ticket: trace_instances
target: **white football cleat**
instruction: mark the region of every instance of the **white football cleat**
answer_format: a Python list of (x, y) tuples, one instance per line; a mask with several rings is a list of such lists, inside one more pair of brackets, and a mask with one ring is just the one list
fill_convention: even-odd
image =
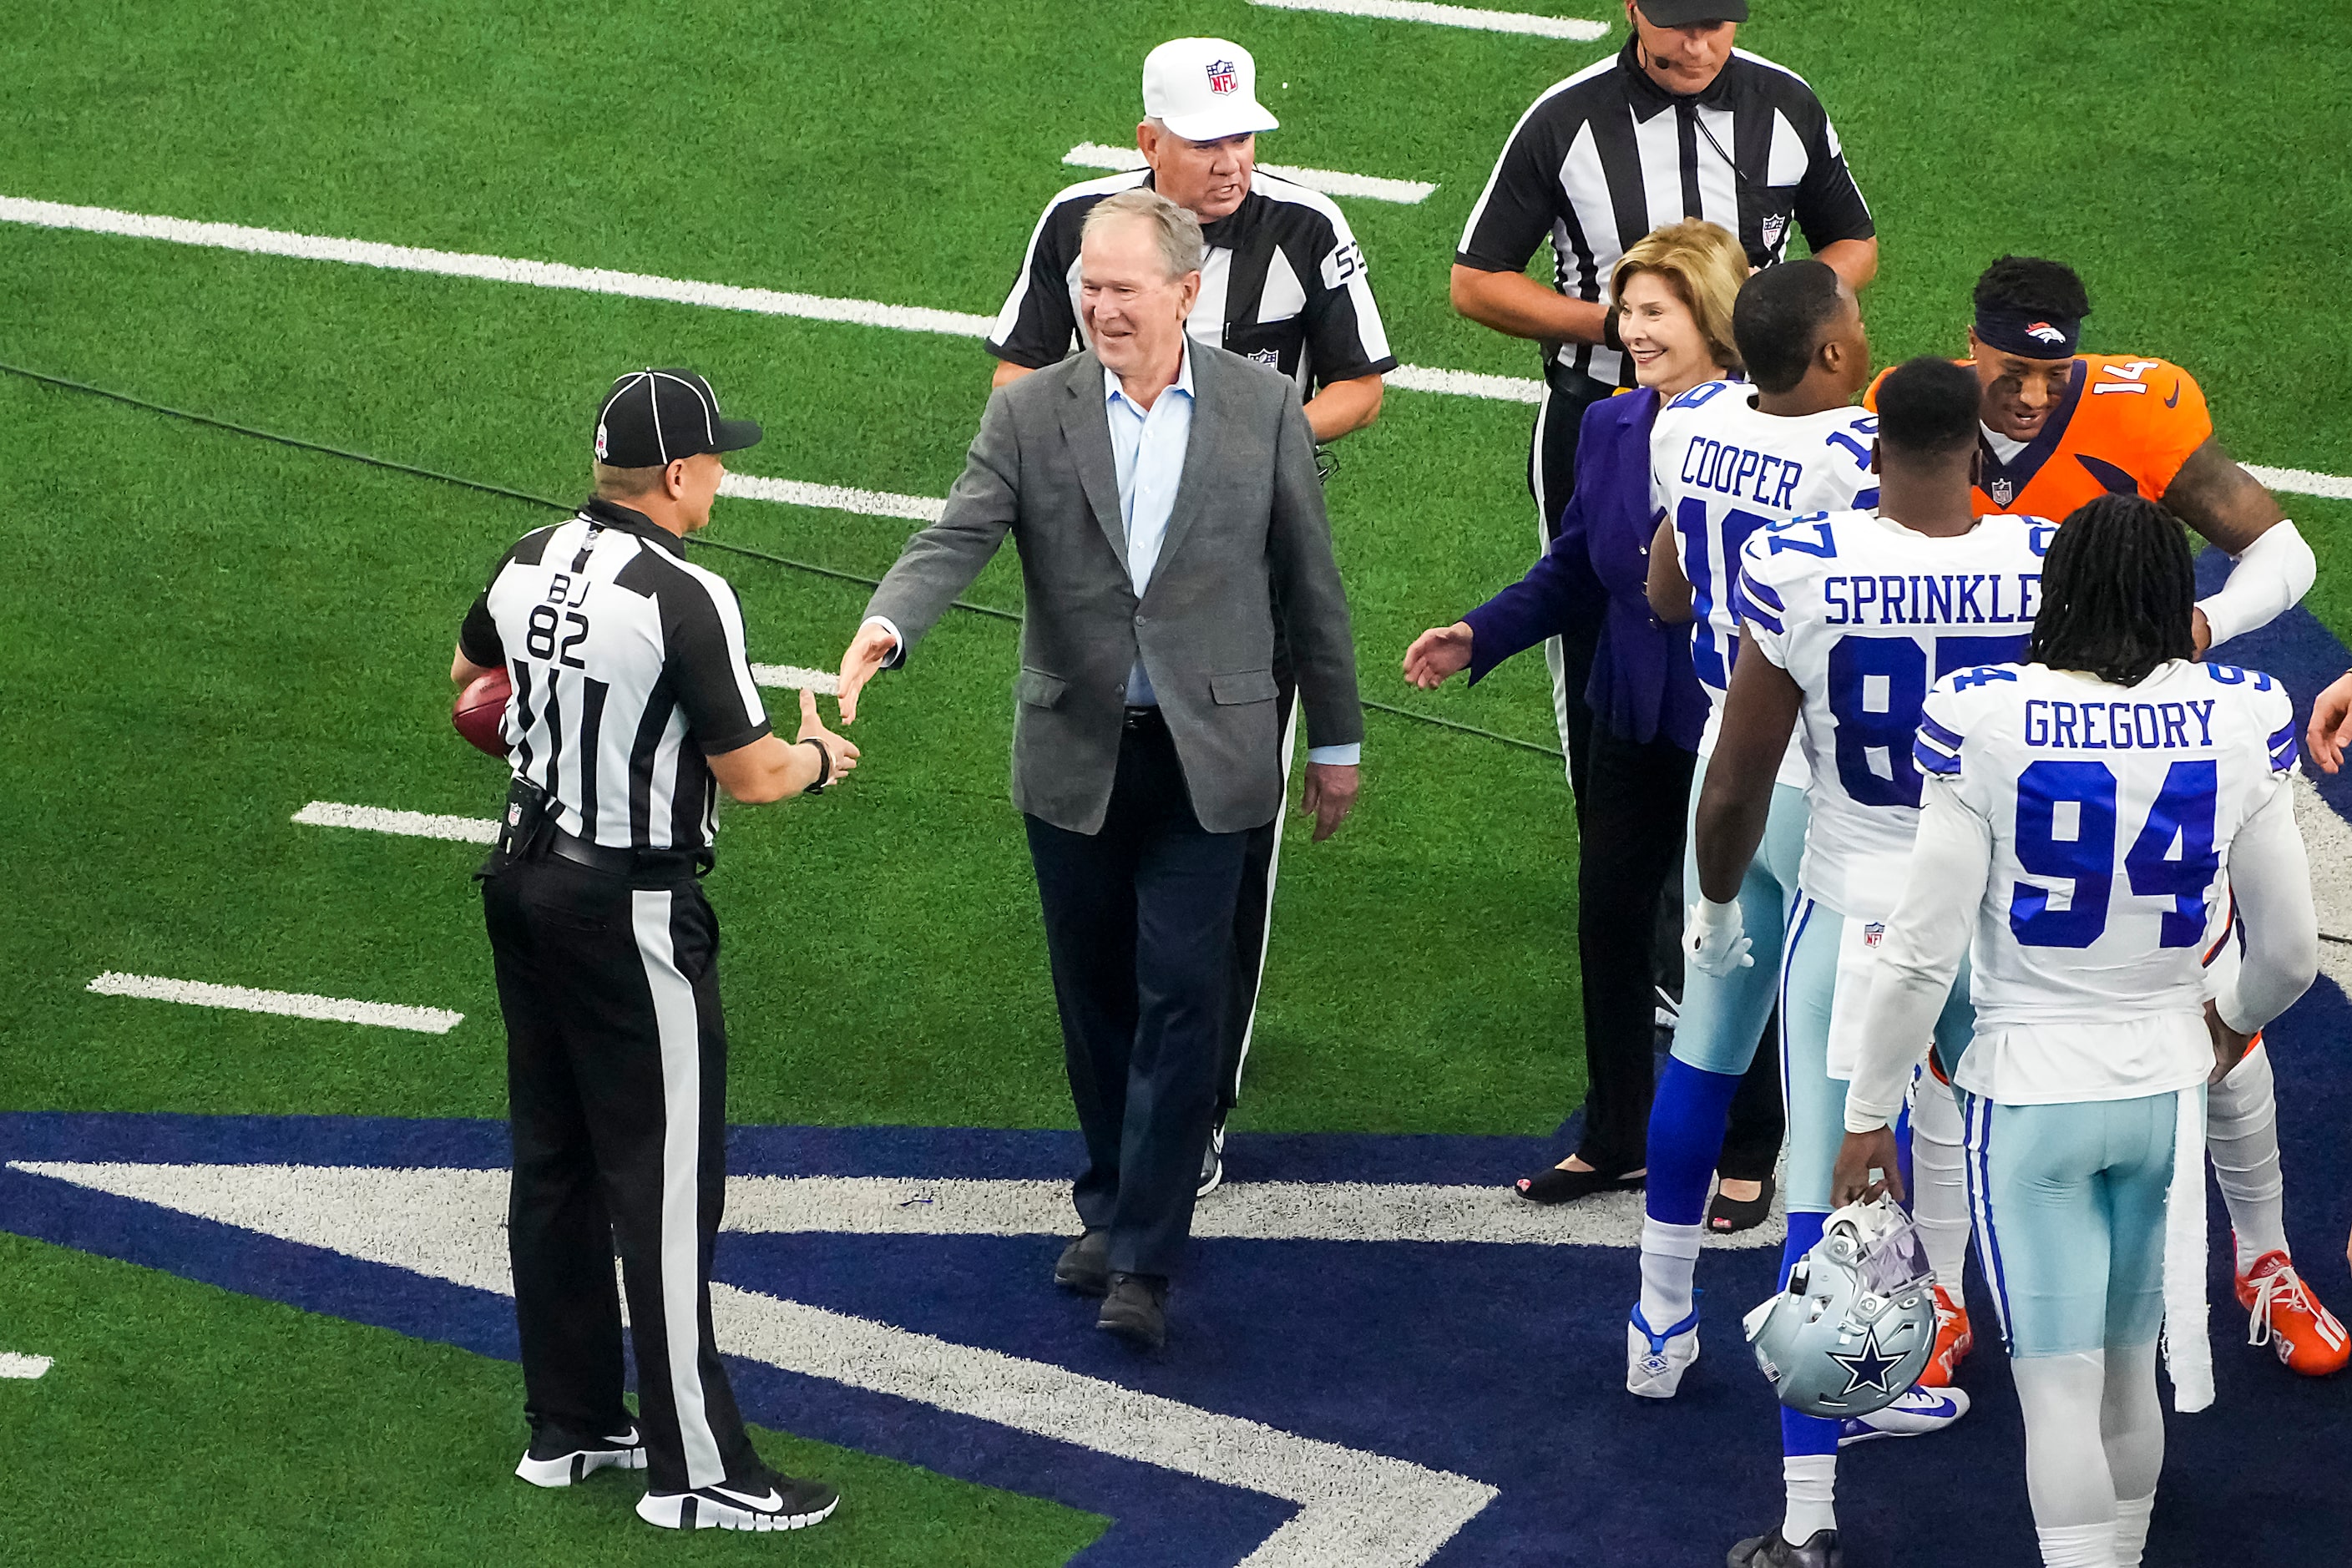
[(1887, 1407), (1868, 1415), (1843, 1418), (1839, 1443), (1840, 1448), (1875, 1439), (1926, 1436), (1945, 1429), (1967, 1414), (1971, 1405), (1966, 1390), (1951, 1386), (1931, 1388), (1915, 1385)]
[(1700, 1348), (1697, 1331), (1700, 1312), (1696, 1305), (1688, 1316), (1662, 1334), (1651, 1329), (1637, 1304), (1631, 1315), (1627, 1328), (1628, 1368), (1626, 1384), (1628, 1392), (1639, 1397), (1662, 1400), (1675, 1397), (1685, 1372), (1698, 1357)]
[(838, 1492), (824, 1483), (784, 1477), (771, 1472), (758, 1486), (721, 1483), (678, 1493), (648, 1493), (635, 1505), (639, 1518), (662, 1528), (691, 1531), (714, 1528), (737, 1531), (775, 1531), (803, 1529), (824, 1521), (837, 1508)]

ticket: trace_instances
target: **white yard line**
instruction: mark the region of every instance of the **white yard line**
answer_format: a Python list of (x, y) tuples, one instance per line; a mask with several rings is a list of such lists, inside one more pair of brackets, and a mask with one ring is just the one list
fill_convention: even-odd
[(384, 834), (488, 845), (496, 842), (498, 830), (495, 820), (314, 801), (302, 807), (290, 819), (297, 824), (375, 832)]
[(45, 1375), (54, 1364), (53, 1358), (16, 1352), (0, 1352), (0, 1379), (36, 1380)]
[[(1364, 175), (1338, 171), (1259, 163), (1255, 166), (1268, 174), (1327, 195), (1417, 205), (1438, 188), (1433, 183)], [(1061, 160), (1066, 165), (1118, 171), (1133, 171), (1146, 166), (1142, 153), (1137, 149), (1086, 142), (1075, 147)]]
[[(994, 318), (927, 308), (754, 289), (475, 254), (445, 251), (0, 196), (0, 222), (152, 239), (198, 247), (654, 300), (697, 306), (971, 338), (985, 337)], [(729, 476), (721, 493), (799, 505), (930, 521), (940, 517), (944, 500), (747, 476)], [(1544, 384), (1534, 379), (1404, 364), (1385, 378), (1391, 388), (1530, 405), (1540, 402)], [(2352, 477), (2247, 464), (2248, 471), (2273, 491), (2352, 500)], [(1253, 0), (1303, 9), (1343, 9), (1335, 0)], [(1565, 26), (1599, 26), (1498, 13), (1462, 12), (1466, 16), (1502, 16)], [(1349, 13), (1390, 0), (1347, 0)], [(1457, 6), (1406, 6), (1397, 0), (1398, 10), (1457, 11)]]
[[(1080, 1373), (715, 1282), (710, 1291), (714, 1328), (722, 1352), (1129, 1460), (1284, 1499), (1300, 1507), (1244, 1560), (1244, 1568), (1419, 1568), (1499, 1493), (1486, 1482), (1197, 1407)], [(24, 1162), (8, 1167), (479, 1289), (512, 1293), (503, 1226), (509, 1176), (501, 1171)]]
[(1252, 4), (1265, 7), (1410, 22), (1579, 41), (1595, 41), (1609, 35), (1609, 25), (1601, 22), (1427, 3), (1423, 0), (1251, 0)]
[(110, 972), (94, 978), (85, 989), (99, 994), (155, 1000), (247, 1012), (357, 1024), (438, 1035), (446, 1033), (463, 1020), (463, 1014), (445, 1009), (402, 1005)]
[(755, 664), (750, 667), (756, 683), (764, 688), (812, 690), (821, 695), (838, 695), (838, 673), (788, 665)]

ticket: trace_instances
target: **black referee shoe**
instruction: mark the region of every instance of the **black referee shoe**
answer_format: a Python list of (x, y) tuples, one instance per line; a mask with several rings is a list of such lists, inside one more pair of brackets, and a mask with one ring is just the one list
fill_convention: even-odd
[(539, 1426), (515, 1473), (521, 1479), (543, 1489), (569, 1486), (603, 1468), (644, 1469), (646, 1461), (641, 1437), (634, 1423), (624, 1421), (617, 1436), (582, 1436), (549, 1424)]
[(696, 1530), (708, 1528), (764, 1531), (798, 1530), (818, 1523), (833, 1513), (839, 1500), (835, 1489), (820, 1482), (786, 1478), (772, 1471), (750, 1483), (721, 1483), (679, 1493), (647, 1493), (635, 1507), (640, 1518), (666, 1529)]

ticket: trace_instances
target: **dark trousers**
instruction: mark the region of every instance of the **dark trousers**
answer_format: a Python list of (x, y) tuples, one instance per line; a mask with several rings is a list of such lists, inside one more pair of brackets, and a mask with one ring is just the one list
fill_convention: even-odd
[(528, 1418), (581, 1436), (625, 1431), (623, 1330), (612, 1261), (619, 1255), (627, 1295), (650, 1489), (666, 1493), (755, 1475), (759, 1468), (713, 1342), (709, 1286), (711, 1248), (723, 1205), (726, 1047), (715, 969), (719, 931), (710, 908), (692, 879), (650, 888), (551, 857), (512, 862), (485, 879), (482, 894), (507, 1033), (513, 1165), (509, 1229)]
[[(1551, 370), (1533, 430), (1529, 464), (1529, 489), (1537, 506), (1540, 525), (1539, 546), (1547, 551), (1559, 531), (1561, 515), (1574, 490), (1574, 465), (1583, 416), (1589, 408), (1614, 393), (1610, 385), (1568, 371)], [(1556, 721), (1568, 761), (1569, 778), (1580, 820), (1588, 788), (1592, 716), (1585, 697), (1601, 626), (1597, 616), (1588, 625), (1569, 628), (1546, 644), (1546, 659), (1552, 678)]]
[(1785, 1134), (1784, 1094), (1780, 1069), (1778, 1010), (1767, 1019), (1759, 1048), (1730, 1104), (1726, 1139), (1717, 1163), (1717, 1175), (1726, 1180), (1761, 1181), (1772, 1175)]
[(1078, 834), (1026, 817), (1073, 1097), (1088, 1158), (1073, 1194), (1082, 1225), (1109, 1230), (1109, 1267), (1116, 1271), (1165, 1277), (1176, 1272), (1189, 1235), (1201, 1163), (1218, 1100), (1218, 1075), (1233, 976), (1235, 907), (1248, 834), (1205, 831), (1193, 811), (1172, 741), (1155, 709), (1130, 712), (1105, 824), (1097, 835)]
[[(1238, 1103), (1241, 1080), (1252, 1042), (1272, 917), (1272, 906), (1284, 815), (1280, 810), (1269, 824), (1246, 831), (1242, 875), (1237, 892), (1229, 999), (1219, 1068), (1217, 1116), (1220, 1121)], [(1277, 729), (1284, 738), (1286, 762), (1295, 737), (1291, 729), (1295, 717), (1296, 683), (1283, 659), (1278, 656), (1275, 667), (1277, 688)], [(1286, 792), (1290, 769), (1286, 767)]]

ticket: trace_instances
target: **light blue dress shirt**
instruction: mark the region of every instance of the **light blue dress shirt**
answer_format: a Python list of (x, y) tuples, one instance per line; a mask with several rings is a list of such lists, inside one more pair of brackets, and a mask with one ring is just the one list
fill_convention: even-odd
[[(1127, 546), (1131, 584), (1139, 600), (1146, 594), (1161, 550), (1183, 471), (1195, 407), (1189, 339), (1184, 346), (1177, 379), (1145, 408), (1127, 397), (1118, 375), (1107, 367), (1103, 373), (1108, 421)], [(1127, 700), (1130, 706), (1158, 706), (1145, 667), (1139, 657), (1129, 674)], [(1308, 761), (1322, 764), (1358, 765), (1360, 743), (1309, 748)]]

